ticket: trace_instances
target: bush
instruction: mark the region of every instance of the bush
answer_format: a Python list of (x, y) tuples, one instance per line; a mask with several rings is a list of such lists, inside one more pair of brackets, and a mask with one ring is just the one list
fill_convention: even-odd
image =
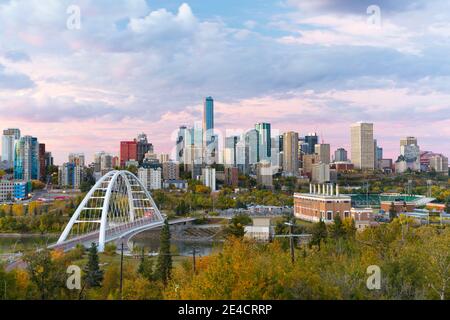
[(116, 254), (117, 248), (116, 244), (114, 243), (109, 243), (105, 245), (104, 254), (110, 256), (112, 256)]

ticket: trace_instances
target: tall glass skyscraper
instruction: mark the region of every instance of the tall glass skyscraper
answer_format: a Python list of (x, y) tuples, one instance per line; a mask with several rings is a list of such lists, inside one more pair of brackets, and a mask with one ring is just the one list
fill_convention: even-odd
[(15, 144), (20, 137), (20, 130), (18, 129), (7, 129), (3, 131), (2, 142), (2, 161), (5, 161), (7, 168), (13, 168), (14, 162), (14, 160)]
[(319, 137), (318, 136), (316, 133), (311, 133), (313, 134), (308, 134), (304, 139), (304, 143), (306, 144), (305, 148), (306, 154), (314, 154), (315, 152), (315, 145), (318, 144)]
[(208, 144), (212, 140), (214, 125), (214, 101), (212, 97), (206, 97), (204, 101), (203, 118), (203, 131), (205, 135), (205, 142)]
[(255, 128), (259, 134), (259, 159), (260, 161), (265, 160), (270, 160), (271, 156), (271, 127), (270, 123), (256, 123)]
[(15, 145), (14, 166), (14, 179), (27, 181), (34, 180), (38, 180), (40, 175), (39, 154), (39, 145), (37, 137), (25, 136), (20, 138)]

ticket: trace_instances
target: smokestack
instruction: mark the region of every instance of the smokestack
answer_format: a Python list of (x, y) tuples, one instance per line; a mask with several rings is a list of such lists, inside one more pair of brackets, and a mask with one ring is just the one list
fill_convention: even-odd
[(331, 194), (333, 197), (334, 193), (334, 184), (331, 184)]
[(312, 185), (310, 182), (309, 188), (309, 192), (311, 195), (312, 191)]
[(326, 195), (329, 195), (329, 184), (326, 184)]
[(337, 183), (336, 188), (336, 195), (339, 196), (340, 195), (339, 186)]
[(313, 194), (316, 194), (316, 186), (317, 185), (313, 184)]

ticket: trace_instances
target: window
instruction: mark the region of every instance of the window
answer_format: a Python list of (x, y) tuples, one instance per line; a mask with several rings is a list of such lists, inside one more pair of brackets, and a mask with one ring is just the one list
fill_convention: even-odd
[(332, 211), (328, 211), (327, 214), (327, 218), (328, 220), (332, 220), (333, 219), (333, 215)]

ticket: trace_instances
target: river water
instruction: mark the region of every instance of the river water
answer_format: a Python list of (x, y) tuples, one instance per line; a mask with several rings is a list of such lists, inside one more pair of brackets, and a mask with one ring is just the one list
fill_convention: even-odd
[[(27, 250), (31, 250), (44, 247), (49, 244), (55, 243), (57, 240), (57, 235), (32, 235), (12, 236), (0, 236), (0, 254), (7, 254)], [(220, 250), (222, 244), (215, 242), (205, 241), (204, 241), (171, 240), (172, 251), (181, 256), (191, 256), (194, 248), (197, 256), (206, 256), (217, 250)], [(143, 248), (148, 252), (158, 252), (160, 244), (159, 237), (159, 230), (153, 230), (144, 232), (136, 236), (133, 240), (133, 245), (136, 247)]]

